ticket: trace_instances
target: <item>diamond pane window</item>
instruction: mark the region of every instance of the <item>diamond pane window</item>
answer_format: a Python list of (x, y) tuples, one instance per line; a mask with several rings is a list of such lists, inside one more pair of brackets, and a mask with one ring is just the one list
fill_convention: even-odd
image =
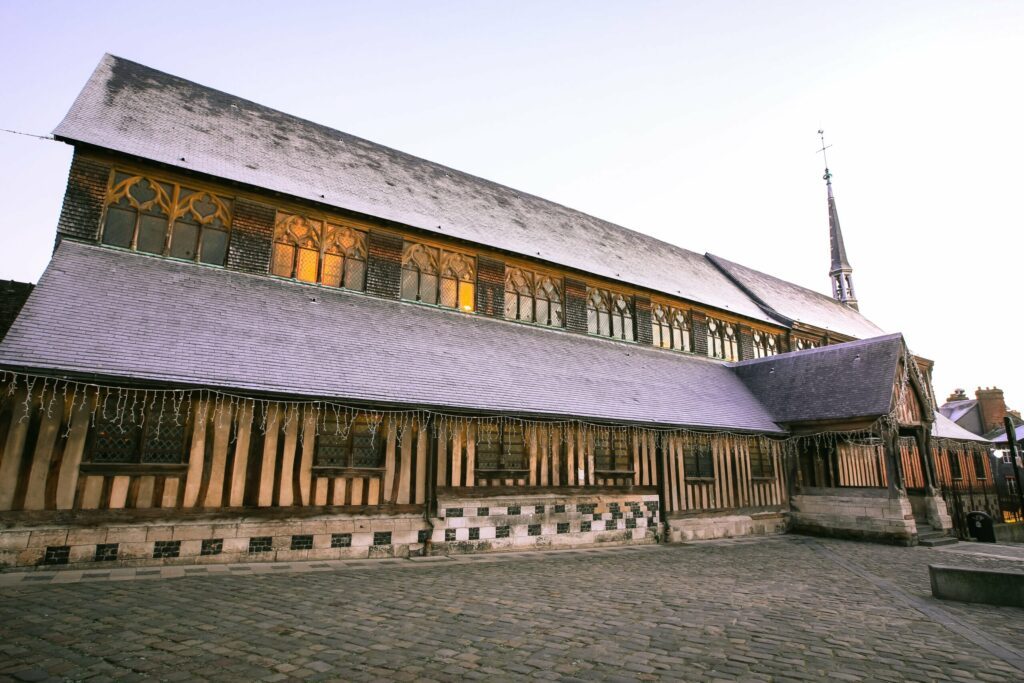
[(507, 319), (538, 323), (542, 325), (559, 327), (563, 326), (562, 317), (562, 287), (561, 280), (520, 268), (508, 267), (506, 271), (505, 288), (505, 315)]
[(321, 467), (378, 469), (382, 467), (384, 462), (386, 440), (380, 419), (363, 415), (354, 417), (328, 415), (320, 426), (316, 444), (315, 465)]
[(631, 472), (632, 466), (629, 451), (629, 442), (628, 433), (624, 430), (599, 430), (594, 435), (595, 468), (600, 471)]
[(774, 476), (774, 463), (770, 452), (766, 444), (759, 439), (749, 441), (749, 451), (751, 476), (761, 478), (769, 478)]
[(105, 396), (97, 409), (87, 457), (90, 462), (116, 464), (179, 464), (185, 461), (185, 450), (188, 432), (188, 413), (181, 401), (163, 397), (123, 396), (117, 393), (110, 393)]
[(690, 444), (684, 452), (684, 473), (686, 477), (703, 478), (714, 478), (713, 459), (712, 450), (710, 444)]
[(107, 192), (101, 243), (158, 255), (168, 256), (215, 265), (223, 265), (226, 259), (231, 219), (229, 201), (204, 191), (190, 189), (180, 185), (118, 171), (112, 174)]
[(419, 243), (406, 242), (403, 251), (401, 294), (402, 299), (441, 306), (471, 312), (475, 310), (475, 286), (476, 280), (475, 259), (464, 254), (445, 251)]
[(503, 423), (478, 423), (476, 427), (476, 470), (481, 471), (494, 471), (521, 470), (527, 468), (525, 441), (521, 424)]

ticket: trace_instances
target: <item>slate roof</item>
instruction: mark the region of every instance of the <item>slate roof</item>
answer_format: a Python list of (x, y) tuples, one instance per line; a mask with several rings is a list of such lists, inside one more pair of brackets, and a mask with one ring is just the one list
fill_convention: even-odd
[(958, 440), (963, 441), (972, 441), (984, 443), (989, 443), (989, 440), (984, 438), (969, 431), (960, 426), (940, 412), (936, 411), (935, 418), (932, 429), (932, 434), (934, 438), (941, 438)]
[[(1007, 436), (1004, 428), (999, 428), (999, 430), (992, 430), (991, 442), (999, 444), (1007, 444), (1008, 442)], [(1024, 424), (1019, 425), (1015, 425), (1015, 438), (1019, 443), (1024, 441)]]
[(57, 374), (210, 386), (230, 389), (394, 405), (434, 406), (455, 409), (780, 433), (768, 412), (724, 363), (673, 352), (351, 293), (63, 240), (0, 348), (0, 365)]
[(786, 321), (795, 321), (860, 339), (864, 339), (883, 335), (884, 331), (855, 310), (838, 302), (831, 297), (708, 253), (707, 258), (726, 273), (754, 299)]
[(784, 354), (732, 364), (733, 370), (780, 424), (830, 420), (841, 420), (878, 417), (890, 411), (894, 384), (899, 360), (904, 350), (903, 337), (897, 333), (879, 337)]
[(964, 400), (949, 401), (944, 404), (937, 410), (952, 421), (957, 422), (965, 415), (975, 407), (979, 402), (975, 399), (968, 399)]
[[(345, 209), (528, 256), (699, 302), (760, 321), (774, 320), (704, 256), (543, 199), (385, 147), (108, 54), (102, 60), (55, 133), (57, 138), (85, 143)], [(798, 286), (776, 286), (776, 307), (791, 317), (856, 336), (872, 336), (880, 330), (850, 314), (821, 315), (828, 307)]]

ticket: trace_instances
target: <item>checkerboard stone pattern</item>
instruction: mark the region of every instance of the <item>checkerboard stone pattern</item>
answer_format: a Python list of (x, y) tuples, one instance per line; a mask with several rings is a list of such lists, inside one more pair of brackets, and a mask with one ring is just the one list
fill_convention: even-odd
[(583, 547), (592, 545), (654, 543), (661, 518), (657, 494), (622, 494), (610, 495), (574, 495), (545, 494), (502, 497), (439, 497), (431, 548), (432, 554), (453, 554), (500, 550), (555, 547)]

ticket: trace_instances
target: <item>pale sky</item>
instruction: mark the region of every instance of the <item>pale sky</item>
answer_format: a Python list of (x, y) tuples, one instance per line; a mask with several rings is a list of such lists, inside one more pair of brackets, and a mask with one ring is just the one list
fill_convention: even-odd
[[(823, 169), (816, 129), (825, 128), (836, 198), (862, 312), (885, 330), (903, 332), (913, 352), (935, 360), (935, 389), (941, 400), (955, 387), (1001, 386), (1011, 407), (1024, 408), (1024, 367), (1016, 354), (1024, 327), (1017, 306), (1024, 239), (1017, 198), (1024, 145), (1024, 2), (414, 2), (76, 3), (0, 0), (0, 128), (47, 135), (57, 125), (105, 51), (529, 192), (702, 253), (707, 251), (827, 293), (830, 258)], [(37, 281), (51, 252), (72, 149), (62, 144), (0, 132), (0, 279)]]

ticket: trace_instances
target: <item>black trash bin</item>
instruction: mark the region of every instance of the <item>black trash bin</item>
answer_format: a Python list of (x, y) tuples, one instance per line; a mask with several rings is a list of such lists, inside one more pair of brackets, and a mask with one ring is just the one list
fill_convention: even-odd
[(972, 538), (980, 542), (984, 542), (995, 543), (994, 523), (992, 517), (984, 511), (972, 511), (967, 514), (967, 520), (969, 532)]

